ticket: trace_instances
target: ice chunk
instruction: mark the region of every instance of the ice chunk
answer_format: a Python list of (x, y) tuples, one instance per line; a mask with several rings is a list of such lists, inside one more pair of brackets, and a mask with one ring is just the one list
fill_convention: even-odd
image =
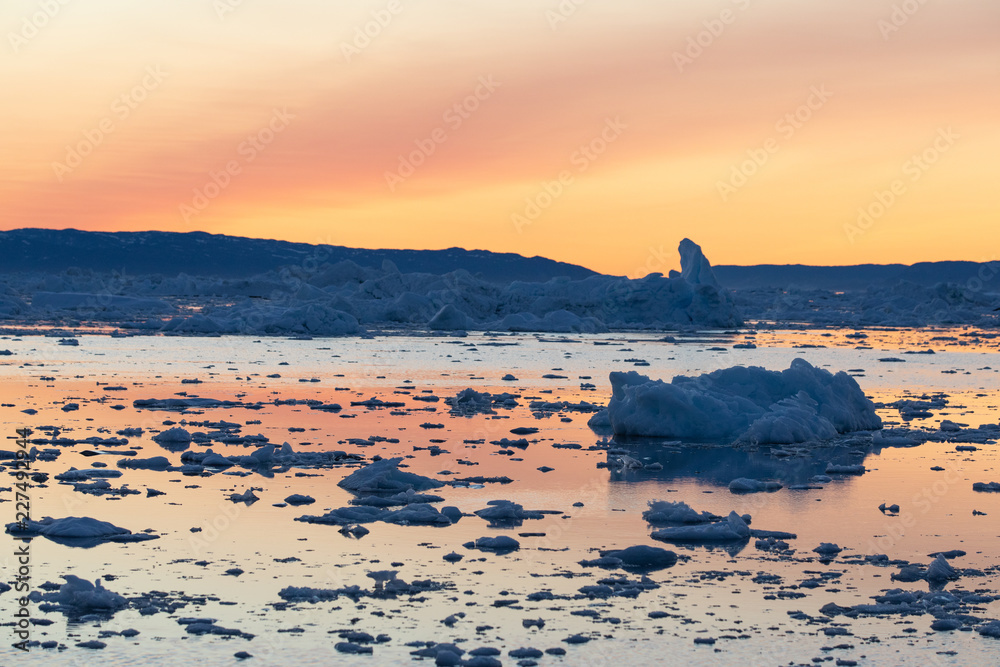
[(254, 492), (254, 488), (249, 488), (240, 494), (234, 493), (228, 495), (227, 498), (234, 503), (243, 502), (249, 505), (259, 500), (259, 499)]
[(6, 524), (6, 532), (17, 537), (43, 536), (63, 544), (74, 546), (90, 547), (105, 541), (122, 542), (131, 542), (157, 539), (156, 535), (142, 533), (136, 534), (108, 522), (88, 517), (66, 517), (59, 519), (45, 517), (38, 521), (29, 521)]
[(649, 501), (649, 509), (643, 512), (642, 518), (649, 523), (654, 525), (669, 524), (691, 524), (706, 523), (718, 521), (722, 517), (706, 512), (697, 512), (686, 503), (682, 501)]
[(339, 482), (338, 486), (352, 492), (369, 494), (378, 493), (397, 493), (412, 489), (416, 491), (422, 491), (444, 486), (443, 482), (427, 477), (399, 470), (398, 467), (402, 460), (401, 456), (377, 461), (357, 470)]
[(949, 563), (943, 554), (939, 554), (927, 569), (925, 577), (928, 582), (937, 583), (958, 579), (960, 575)]
[(477, 414), (495, 414), (494, 407), (507, 408), (517, 407), (518, 403), (515, 396), (506, 392), (494, 395), (487, 392), (478, 392), (470, 388), (466, 388), (453, 397), (446, 398), (445, 402), (451, 407), (450, 413), (454, 415), (469, 416)]
[(158, 443), (181, 444), (190, 444), (192, 441), (192, 436), (188, 431), (180, 427), (174, 427), (152, 436), (153, 440)]
[(422, 503), (413, 503), (405, 506), (401, 509), (389, 512), (380, 517), (382, 521), (402, 525), (428, 525), (447, 526), (453, 522), (449, 516), (431, 505)]
[(366, 496), (353, 499), (349, 502), (353, 505), (367, 505), (375, 507), (394, 507), (417, 503), (423, 504), (444, 501), (443, 497), (431, 494), (423, 494), (414, 492), (412, 488), (405, 491), (389, 496)]
[(308, 515), (296, 518), (295, 520), (310, 523), (316, 523), (348, 526), (354, 524), (368, 523), (377, 521), (387, 514), (387, 510), (369, 506), (360, 506), (358, 507), (345, 507), (333, 510), (322, 516), (316, 516)]
[(866, 471), (864, 464), (834, 464), (832, 463), (827, 465), (825, 472), (828, 475), (832, 474), (853, 475), (863, 475)]
[(780, 483), (772, 481), (763, 481), (746, 478), (738, 478), (731, 481), (728, 488), (733, 493), (746, 493), (769, 492), (780, 490), (782, 486)]
[(996, 482), (982, 483), (984, 482), (977, 482), (973, 484), (973, 490), (980, 492), (1000, 492), (1000, 483)]
[(526, 510), (519, 504), (506, 500), (494, 500), (488, 502), (489, 507), (473, 513), (489, 522), (491, 526), (521, 526), (524, 520), (544, 518), (544, 514), (538, 511)]
[(676, 553), (661, 548), (645, 545), (637, 545), (622, 550), (602, 552), (602, 557), (619, 560), (622, 568), (633, 571), (648, 572), (672, 567), (677, 561)]
[(715, 523), (664, 528), (653, 532), (651, 538), (667, 542), (722, 542), (748, 540), (751, 534), (749, 527), (742, 517), (731, 511), (726, 519)]
[(170, 460), (163, 456), (158, 456), (145, 459), (131, 458), (120, 459), (116, 465), (121, 468), (134, 469), (157, 470), (164, 470), (170, 466)]
[(520, 549), (520, 543), (516, 540), (510, 537), (503, 535), (495, 537), (485, 537), (479, 538), (474, 541), (463, 544), (464, 548), (495, 552), (499, 554), (511, 552)]
[(828, 557), (833, 556), (841, 552), (843, 549), (834, 543), (824, 542), (812, 550), (824, 557)]
[(611, 372), (612, 396), (608, 408), (608, 417), (615, 434), (674, 438), (695, 441), (746, 441), (786, 443), (829, 438), (837, 434), (881, 428), (881, 420), (855, 380), (844, 372), (833, 374), (798, 358), (784, 371), (769, 371), (762, 368), (736, 366), (695, 377), (677, 376), (668, 384), (633, 372)]
[(36, 602), (42, 601), (59, 606), (58, 610), (73, 616), (95, 613), (100, 614), (111, 614), (126, 607), (128, 603), (124, 597), (104, 588), (101, 580), (96, 580), (93, 584), (74, 575), (62, 575), (66, 581), (57, 591), (41, 594), (36, 591), (31, 594), (32, 600)]
[(707, 285), (721, 290), (721, 286), (718, 281), (709, 262), (703, 253), (700, 246), (685, 237), (679, 245), (681, 268), (680, 277), (695, 285)]
[(464, 313), (457, 308), (452, 304), (445, 304), (434, 316), (427, 324), (428, 329), (433, 330), (445, 330), (452, 331), (469, 329), (472, 324), (472, 320)]

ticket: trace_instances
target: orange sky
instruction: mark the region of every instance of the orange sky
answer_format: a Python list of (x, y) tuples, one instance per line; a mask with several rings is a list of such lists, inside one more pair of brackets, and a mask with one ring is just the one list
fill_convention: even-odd
[(0, 7), (0, 76), (6, 96), (0, 110), (0, 227), (72, 227), (91, 230), (192, 230), (363, 247), (478, 248), (545, 256), (629, 276), (676, 267), (676, 244), (687, 235), (717, 264), (791, 263), (840, 264), (995, 259), (999, 241), (995, 156), (1000, 150), (1000, 3), (965, 0), (941, 2), (910, 0), (503, 0), (395, 0), (337, 3), (303, 0), (174, 0), (167, 2), (14, 0)]

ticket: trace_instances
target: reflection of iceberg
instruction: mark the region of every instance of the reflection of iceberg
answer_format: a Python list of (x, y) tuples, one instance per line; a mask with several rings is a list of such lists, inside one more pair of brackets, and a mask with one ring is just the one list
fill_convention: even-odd
[[(741, 478), (778, 481), (791, 494), (833, 481), (823, 473), (832, 465), (863, 465), (867, 456), (877, 456), (884, 448), (872, 444), (870, 437), (860, 436), (835, 441), (836, 445), (789, 447), (774, 447), (764, 446), (752, 448), (697, 444), (664, 446), (662, 442), (648, 439), (630, 439), (618, 437), (613, 442), (615, 448), (606, 455), (609, 462), (619, 458), (619, 454), (626, 446), (632, 457), (647, 465), (641, 469), (627, 469), (609, 466), (609, 492), (613, 501), (633, 494), (632, 485), (637, 482), (654, 482), (660, 484), (688, 483), (727, 489), (732, 481)], [(652, 501), (644, 516), (660, 516), (662, 520), (649, 522), (659, 525), (671, 525), (682, 522), (686, 513), (692, 519), (703, 513), (688, 509), (684, 502)], [(848, 483), (850, 478), (842, 478), (841, 482)], [(683, 506), (675, 512), (674, 505)]]
[(612, 397), (608, 407), (608, 419), (616, 435), (676, 438), (691, 441), (776, 443), (783, 444), (831, 439), (839, 434), (881, 428), (881, 420), (855, 380), (842, 371), (836, 374), (814, 367), (803, 359), (794, 359), (788, 369), (778, 372), (756, 367), (731, 367), (695, 377), (677, 376), (670, 383), (650, 379), (633, 371), (611, 373)]

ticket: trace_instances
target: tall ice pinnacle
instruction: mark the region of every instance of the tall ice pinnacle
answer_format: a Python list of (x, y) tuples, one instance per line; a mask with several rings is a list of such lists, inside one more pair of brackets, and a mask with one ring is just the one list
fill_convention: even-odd
[(721, 290), (720, 285), (709, 262), (698, 245), (685, 237), (680, 243), (679, 250), (681, 261), (681, 277), (693, 284), (709, 285)]

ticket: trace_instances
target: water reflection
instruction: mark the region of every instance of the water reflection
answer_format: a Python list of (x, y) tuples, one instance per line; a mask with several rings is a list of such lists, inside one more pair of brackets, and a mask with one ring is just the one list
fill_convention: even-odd
[[(865, 459), (880, 452), (882, 447), (870, 446), (860, 449), (857, 442), (810, 447), (761, 446), (755, 449), (727, 446), (696, 444), (680, 445), (647, 439), (624, 438), (617, 435), (611, 442), (606, 457), (612, 483), (693, 481), (727, 487), (732, 480), (739, 478), (775, 480), (786, 486), (808, 485), (813, 477), (826, 474), (828, 465), (862, 465)], [(623, 454), (642, 463), (642, 468), (631, 468), (618, 462)]]

